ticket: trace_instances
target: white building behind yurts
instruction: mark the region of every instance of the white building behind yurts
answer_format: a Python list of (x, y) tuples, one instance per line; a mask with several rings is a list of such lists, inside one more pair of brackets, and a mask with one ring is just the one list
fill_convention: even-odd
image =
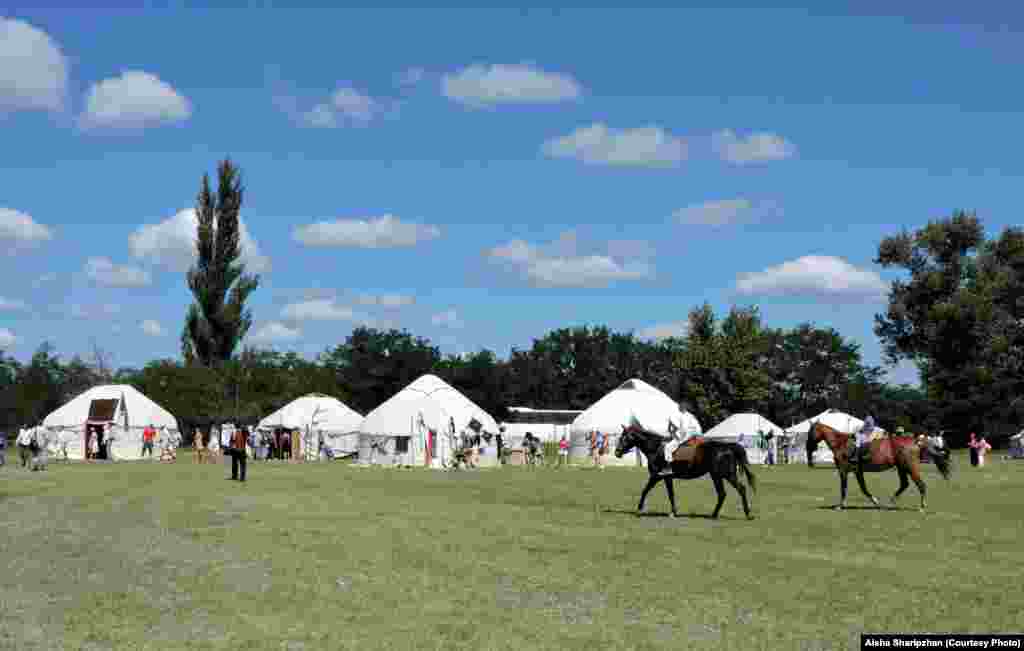
[(85, 460), (86, 440), (86, 425), (92, 425), (104, 428), (105, 436), (113, 436), (112, 452), (114, 460), (136, 460), (141, 458), (143, 433), (146, 426), (153, 425), (160, 437), (179, 438), (177, 421), (172, 414), (130, 385), (101, 385), (83, 392), (44, 418), (42, 425), (49, 434), (51, 449), (56, 448), (66, 452), (68, 458), (74, 460)]
[[(450, 463), (453, 447), (458, 445), (460, 434), (470, 431), (470, 423), (475, 421), (481, 425), (481, 433), (489, 435), (481, 455), (481, 465), (498, 465), (496, 442), (499, 426), (491, 416), (456, 389), (434, 375), (423, 375), (366, 415), (359, 427), (359, 464), (423, 466), (442, 467)], [(427, 459), (428, 435), (431, 430), (436, 434), (432, 457)]]
[(302, 432), (301, 457), (306, 460), (314, 460), (319, 450), (320, 441), (336, 455), (349, 455), (358, 452), (358, 429), (364, 417), (336, 398), (322, 394), (308, 394), (292, 401), (261, 420), (257, 425), (258, 429), (271, 430), (282, 428), (292, 430), (298, 429)]
[(720, 423), (703, 434), (704, 438), (726, 441), (741, 444), (746, 449), (748, 458), (751, 463), (764, 463), (767, 455), (767, 450), (757, 446), (758, 435), (771, 433), (774, 437), (770, 443), (774, 450), (779, 437), (784, 435), (783, 429), (769, 420), (756, 413), (741, 413), (731, 415)]
[[(812, 424), (816, 422), (820, 422), (838, 431), (851, 434), (860, 430), (864, 426), (864, 421), (841, 411), (830, 408), (814, 417), (805, 420), (785, 428), (785, 433), (788, 439), (788, 459), (790, 463), (807, 463), (806, 445), (807, 435)], [(819, 463), (830, 463), (834, 461), (832, 454), (826, 443), (820, 442), (814, 453), (814, 462)]]
[(634, 417), (646, 429), (668, 438), (672, 435), (669, 429), (677, 428), (688, 436), (701, 433), (701, 426), (693, 415), (680, 409), (679, 405), (662, 391), (639, 379), (630, 379), (603, 397), (582, 413), (573, 422), (571, 428), (570, 464), (588, 463), (590, 456), (589, 437), (594, 430), (609, 436), (608, 448), (609, 452), (605, 460), (608, 465), (645, 465), (643, 456), (638, 450), (626, 455), (621, 459), (616, 458), (613, 453), (623, 427), (630, 425)]

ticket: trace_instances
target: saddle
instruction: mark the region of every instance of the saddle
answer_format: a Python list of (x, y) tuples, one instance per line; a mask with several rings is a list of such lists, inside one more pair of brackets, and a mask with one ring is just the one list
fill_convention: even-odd
[(672, 454), (672, 463), (679, 463), (694, 464), (701, 460), (702, 453), (701, 446), (706, 440), (702, 437), (692, 437), (676, 448)]
[(899, 450), (916, 444), (914, 438), (910, 436), (888, 436), (872, 441), (861, 450), (859, 458), (850, 458), (855, 463), (882, 465), (893, 464)]

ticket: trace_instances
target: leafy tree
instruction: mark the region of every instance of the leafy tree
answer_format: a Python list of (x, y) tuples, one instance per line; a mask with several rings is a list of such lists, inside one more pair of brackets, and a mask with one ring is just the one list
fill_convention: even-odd
[(259, 276), (245, 274), (245, 264), (239, 262), (240, 254), (239, 212), (242, 204), (243, 190), (239, 169), (227, 158), (218, 165), (218, 188), (216, 199), (211, 192), (208, 176), (204, 174), (196, 204), (197, 228), (197, 260), (186, 276), (194, 299), (188, 310), (182, 335), (182, 353), (187, 363), (214, 366), (231, 359), (235, 349), (245, 336), (252, 324), (252, 312), (245, 307), (246, 301), (259, 284)]

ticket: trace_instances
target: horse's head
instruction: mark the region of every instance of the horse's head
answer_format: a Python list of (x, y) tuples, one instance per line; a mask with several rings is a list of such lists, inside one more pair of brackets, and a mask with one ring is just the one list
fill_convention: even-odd
[(814, 467), (813, 454), (817, 447), (819, 440), (819, 436), (817, 430), (817, 422), (812, 422), (809, 427), (806, 439), (806, 444), (807, 462), (809, 467)]
[(618, 441), (614, 453), (617, 458), (622, 457), (637, 445), (637, 433), (634, 426), (624, 427)]

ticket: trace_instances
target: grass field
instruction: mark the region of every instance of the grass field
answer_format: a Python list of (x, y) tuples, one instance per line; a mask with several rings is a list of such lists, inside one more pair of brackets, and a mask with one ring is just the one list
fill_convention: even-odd
[[(12, 456), (0, 477), (0, 649), (275, 649), (773, 649), (815, 650), (859, 648), (860, 632), (1020, 632), (1024, 627), (1022, 508), (1024, 462), (994, 461), (980, 472), (958, 457), (951, 483), (927, 466), (930, 513), (919, 514), (914, 486), (903, 496), (904, 511), (853, 508), (842, 513), (826, 509), (838, 499), (835, 471), (794, 466), (755, 469), (761, 486), (753, 502), (758, 519), (745, 522), (733, 491), (718, 522), (703, 517), (715, 504), (710, 480), (676, 482), (680, 510), (698, 514), (669, 520), (663, 487), (651, 494), (649, 518), (633, 514), (645, 473), (636, 469), (539, 469), (516, 467), (460, 473), (354, 468), (343, 464), (251, 465), (249, 483), (227, 482), (224, 466), (193, 465), (188, 457), (175, 464), (54, 465), (44, 474), (14, 469)], [(867, 480), (877, 496), (889, 496), (898, 482), (893, 472)], [(867, 505), (852, 485), (851, 507)]]

